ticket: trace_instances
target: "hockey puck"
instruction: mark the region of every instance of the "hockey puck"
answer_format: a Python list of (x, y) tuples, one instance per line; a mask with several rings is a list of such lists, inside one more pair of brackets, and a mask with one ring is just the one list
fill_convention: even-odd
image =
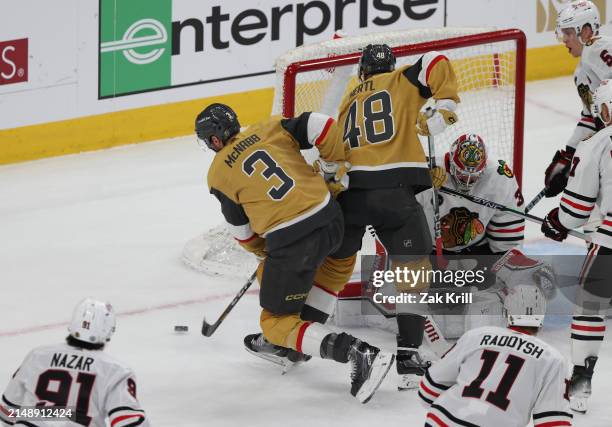
[(188, 326), (184, 325), (175, 325), (174, 327), (174, 331), (177, 332), (188, 332), (189, 329)]

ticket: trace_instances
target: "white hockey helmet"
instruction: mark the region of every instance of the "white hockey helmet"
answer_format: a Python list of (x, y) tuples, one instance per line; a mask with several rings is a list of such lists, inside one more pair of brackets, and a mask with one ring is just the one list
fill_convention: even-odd
[(74, 310), (71, 322), (68, 328), (70, 335), (77, 340), (94, 344), (103, 344), (109, 341), (115, 331), (116, 325), (115, 315), (112, 306), (108, 303), (86, 298), (77, 305)]
[(593, 95), (593, 103), (591, 108), (593, 116), (598, 117), (606, 126), (609, 125), (612, 120), (612, 80), (607, 79), (601, 81), (599, 87), (595, 91)]
[(561, 41), (563, 38), (562, 29), (571, 28), (575, 29), (577, 38), (580, 40), (579, 35), (584, 25), (589, 24), (593, 32), (594, 37), (598, 35), (600, 26), (600, 16), (597, 8), (590, 0), (576, 0), (570, 2), (563, 8), (559, 11), (557, 18), (557, 25), (556, 32), (557, 38)]
[(507, 319), (508, 326), (542, 327), (546, 310), (546, 299), (538, 287), (533, 285), (518, 285), (511, 288), (505, 288), (504, 309)]
[(452, 143), (448, 159), (449, 171), (460, 191), (468, 192), (471, 188), (479, 179), (486, 168), (487, 162), (487, 151), (483, 140), (478, 134), (463, 134)]

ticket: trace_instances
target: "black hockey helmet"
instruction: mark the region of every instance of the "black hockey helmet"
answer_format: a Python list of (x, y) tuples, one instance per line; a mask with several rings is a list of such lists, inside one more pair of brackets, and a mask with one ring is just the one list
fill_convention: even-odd
[(362, 54), (359, 63), (358, 73), (360, 80), (364, 80), (373, 75), (380, 73), (390, 72), (395, 69), (396, 59), (390, 47), (385, 44), (369, 44), (362, 50)]
[(200, 145), (204, 144), (213, 151), (217, 151), (211, 141), (211, 137), (215, 136), (221, 140), (224, 145), (232, 137), (240, 131), (240, 124), (236, 114), (228, 105), (217, 103), (213, 103), (205, 108), (197, 117), (195, 123), (195, 129)]

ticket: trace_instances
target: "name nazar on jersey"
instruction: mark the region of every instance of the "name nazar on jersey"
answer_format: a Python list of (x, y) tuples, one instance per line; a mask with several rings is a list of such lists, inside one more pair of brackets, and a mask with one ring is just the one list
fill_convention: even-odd
[(226, 156), (225, 164), (231, 168), (241, 154), (249, 147), (255, 143), (260, 141), (262, 139), (258, 135), (254, 134), (244, 139), (233, 146), (233, 151)]
[(535, 357), (538, 360), (543, 353), (544, 349), (529, 341), (518, 336), (498, 335), (484, 335), (480, 342), (480, 346), (488, 346), (509, 347), (528, 355)]
[(96, 360), (90, 357), (85, 357), (81, 355), (69, 354), (58, 353), (54, 353), (54, 354), (50, 363), (50, 367), (58, 367), (81, 370), (84, 371), (90, 371), (91, 364)]

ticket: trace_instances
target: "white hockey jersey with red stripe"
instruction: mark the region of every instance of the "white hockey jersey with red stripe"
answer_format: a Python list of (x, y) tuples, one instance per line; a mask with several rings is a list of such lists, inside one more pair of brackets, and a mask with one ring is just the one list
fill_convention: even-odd
[(581, 141), (593, 135), (596, 131), (595, 120), (591, 114), (592, 100), (593, 94), (600, 84), (601, 80), (612, 78), (612, 39), (608, 37), (597, 37), (584, 46), (580, 61), (575, 70), (574, 75), (574, 81), (583, 106), (581, 113), (581, 118), (573, 134), (566, 144), (575, 148)]
[[(76, 427), (86, 425), (93, 427), (122, 427), (135, 426), (146, 427), (150, 425), (136, 397), (136, 380), (132, 371), (101, 350), (88, 350), (76, 348), (64, 343), (50, 346), (38, 347), (29, 353), (18, 370), (8, 384), (0, 402), (0, 425), (25, 425), (43, 427)], [(35, 406), (54, 407), (71, 407), (74, 420), (67, 419), (48, 421), (17, 419), (10, 416), (16, 409)]]
[(569, 371), (567, 362), (557, 350), (538, 338), (505, 328), (495, 327), (482, 327), (466, 332), (442, 359), (430, 367), (420, 384), (418, 396), (429, 405), (425, 426), (434, 427), (526, 427), (533, 418), (534, 427), (557, 427), (572, 426), (572, 421), (566, 387)]
[(588, 221), (591, 213), (596, 205), (604, 218), (602, 223), (592, 235), (592, 241), (597, 244), (612, 249), (612, 127), (606, 127), (592, 137), (579, 144), (573, 158), (567, 185), (560, 200), (559, 220), (567, 229), (574, 229), (582, 226)]
[[(439, 193), (438, 196), (443, 245), (445, 250), (458, 252), (468, 247), (488, 243), (493, 252), (504, 252), (522, 243), (524, 236), (524, 220), (513, 215), (480, 205), (465, 199), (450, 195)], [(524, 201), (514, 174), (507, 163), (502, 160), (490, 160), (484, 172), (472, 188), (470, 194), (516, 209), (520, 209)], [(425, 211), (432, 239), (435, 239), (434, 230), (434, 216), (432, 202), (432, 189), (420, 193), (415, 197)], [(437, 159), (437, 164), (445, 167), (447, 174), (446, 187), (459, 191), (450, 173), (447, 156)], [(435, 240), (431, 243), (435, 246)]]

